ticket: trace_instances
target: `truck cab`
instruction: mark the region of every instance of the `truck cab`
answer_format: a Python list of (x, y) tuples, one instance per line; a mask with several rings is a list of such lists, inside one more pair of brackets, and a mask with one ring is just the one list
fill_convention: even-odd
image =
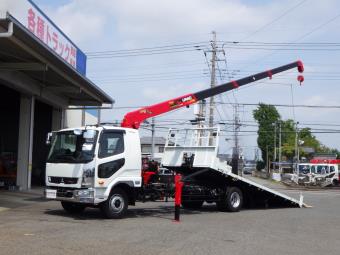
[[(120, 211), (128, 206), (123, 202), (128, 200), (130, 204), (134, 204), (134, 193), (136, 188), (140, 188), (142, 184), (141, 171), (141, 151), (139, 134), (138, 130), (127, 128), (116, 127), (111, 125), (101, 125), (99, 126), (88, 126), (75, 129), (64, 129), (57, 132), (53, 132), (49, 137), (50, 144), (51, 146), (46, 165), (46, 198), (61, 201), (62, 205), (66, 211), (72, 212), (81, 211), (87, 206), (97, 206), (105, 209), (105, 202), (110, 200), (110, 204), (106, 204), (106, 208), (113, 209), (119, 215)], [(121, 196), (126, 196), (130, 199), (120, 199)], [(112, 197), (112, 192), (117, 193), (117, 196)]]

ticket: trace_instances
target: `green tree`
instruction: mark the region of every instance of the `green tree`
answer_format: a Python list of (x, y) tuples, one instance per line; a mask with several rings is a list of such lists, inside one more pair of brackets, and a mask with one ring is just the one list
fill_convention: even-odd
[(282, 156), (289, 160), (292, 160), (295, 154), (295, 139), (296, 133), (295, 124), (293, 120), (289, 119), (288, 120), (282, 121), (281, 122), (281, 126), (282, 152)]
[(253, 110), (253, 116), (259, 125), (258, 130), (258, 135), (257, 142), (262, 154), (262, 158), (266, 165), (267, 162), (267, 149), (268, 151), (268, 156), (270, 161), (274, 160), (273, 159), (274, 144), (275, 128), (275, 124), (281, 119), (280, 115), (275, 107), (271, 105), (267, 105), (262, 103), (260, 103), (257, 109)]
[[(257, 109), (253, 110), (253, 116), (259, 125), (257, 142), (262, 154), (263, 162), (260, 162), (259, 167), (262, 167), (267, 164), (267, 150), (269, 160), (272, 161), (274, 157), (274, 145), (275, 127), (279, 122), (281, 126), (281, 131), (282, 157), (292, 161), (295, 155), (296, 128), (295, 123), (292, 119), (282, 120), (277, 110), (274, 106), (260, 103)], [(311, 129), (308, 127), (298, 129), (298, 140), (303, 142), (303, 147), (312, 147), (316, 153), (325, 153), (336, 154), (339, 159), (340, 157), (340, 151), (336, 149), (325, 146), (313, 135)], [(307, 157), (308, 155), (303, 150), (299, 150), (299, 155)], [(277, 134), (276, 140), (278, 143), (279, 135), (279, 129), (277, 129), (276, 136)]]
[[(299, 140), (302, 140), (303, 142), (303, 147), (310, 147), (314, 149), (316, 153), (317, 152), (321, 152), (325, 149), (322, 148), (323, 146), (317, 139), (313, 134), (312, 136), (311, 129), (309, 128), (301, 128), (303, 129), (299, 130)], [(305, 157), (309, 157), (308, 156), (303, 150), (300, 150), (300, 155)]]

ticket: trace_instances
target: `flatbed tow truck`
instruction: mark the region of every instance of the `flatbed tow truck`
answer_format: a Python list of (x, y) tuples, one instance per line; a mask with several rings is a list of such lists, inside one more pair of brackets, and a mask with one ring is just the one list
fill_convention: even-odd
[[(162, 161), (162, 166), (175, 172), (175, 184), (163, 183), (142, 170), (140, 139), (138, 129), (144, 120), (183, 107), (187, 107), (200, 101), (262, 79), (269, 78), (278, 73), (297, 68), (301, 74), (304, 70), (301, 60), (292, 63), (194, 93), (189, 94), (127, 113), (121, 123), (121, 127), (105, 124), (60, 130), (49, 134), (48, 139), (51, 147), (46, 166), (46, 186), (45, 194), (46, 198), (60, 201), (64, 209), (70, 213), (81, 212), (87, 207), (98, 207), (107, 218), (120, 218), (124, 216), (129, 205), (135, 205), (135, 201), (160, 200), (171, 197), (175, 197), (175, 220), (179, 220), (180, 206), (192, 209), (199, 209), (204, 202), (216, 203), (218, 210), (235, 212), (246, 206), (254, 206), (258, 205), (267, 206), (273, 205), (301, 207), (306, 206), (301, 199), (297, 200), (245, 178), (232, 173), (232, 167), (218, 157), (218, 148), (220, 132), (220, 128), (170, 129)], [(298, 81), (302, 82), (304, 78), (299, 74)], [(148, 174), (148, 180), (144, 179)]]

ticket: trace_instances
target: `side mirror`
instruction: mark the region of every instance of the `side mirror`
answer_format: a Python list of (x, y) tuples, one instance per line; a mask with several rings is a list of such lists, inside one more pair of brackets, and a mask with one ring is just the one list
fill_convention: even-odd
[(52, 136), (52, 132), (50, 132), (47, 134), (46, 145), (50, 145), (51, 144)]
[(171, 137), (175, 137), (175, 134), (173, 133), (170, 134)]
[(82, 130), (78, 129), (74, 129), (73, 132), (75, 135), (82, 135)]

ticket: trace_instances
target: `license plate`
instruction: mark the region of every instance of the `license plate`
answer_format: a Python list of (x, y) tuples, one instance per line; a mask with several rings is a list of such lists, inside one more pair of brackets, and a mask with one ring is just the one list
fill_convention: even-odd
[(46, 198), (51, 199), (56, 199), (57, 193), (57, 191), (55, 190), (51, 190), (47, 189), (45, 190)]

